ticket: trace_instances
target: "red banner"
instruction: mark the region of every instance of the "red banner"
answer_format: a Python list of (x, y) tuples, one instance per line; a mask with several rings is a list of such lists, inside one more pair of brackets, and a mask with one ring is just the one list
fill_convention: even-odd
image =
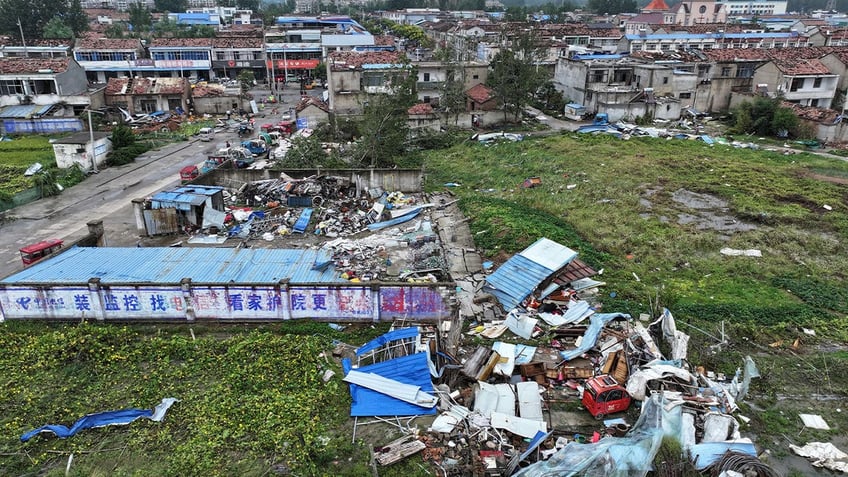
[[(274, 60), (273, 68), (279, 70), (290, 69), (315, 69), (321, 61), (317, 59), (300, 59), (298, 60)], [(267, 60), (267, 67), (272, 68), (271, 60)]]

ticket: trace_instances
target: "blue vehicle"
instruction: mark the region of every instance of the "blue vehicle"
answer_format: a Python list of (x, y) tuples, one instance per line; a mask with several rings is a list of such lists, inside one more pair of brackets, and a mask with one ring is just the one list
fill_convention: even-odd
[(269, 152), (267, 143), (263, 139), (259, 138), (255, 138), (250, 140), (244, 141), (240, 144), (245, 148), (252, 154), (255, 156), (260, 156)]

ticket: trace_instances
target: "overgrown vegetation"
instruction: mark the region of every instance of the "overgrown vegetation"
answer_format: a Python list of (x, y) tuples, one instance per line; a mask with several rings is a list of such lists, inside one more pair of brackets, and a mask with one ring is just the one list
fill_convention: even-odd
[(131, 163), (140, 155), (150, 150), (150, 146), (146, 143), (137, 141), (135, 135), (129, 127), (125, 125), (118, 125), (113, 129), (111, 139), (113, 146), (113, 150), (107, 155), (106, 165), (111, 166), (118, 166)]
[[(745, 407), (742, 412), (753, 420), (742, 431), (759, 436), (756, 443), (774, 450), (787, 450), (784, 435), (801, 435), (808, 440), (822, 440), (846, 432), (848, 419), (832, 406), (822, 406), (809, 396), (844, 400), (848, 388), (847, 353), (843, 350), (848, 337), (848, 297), (844, 291), (848, 256), (842, 236), (848, 231), (848, 212), (841, 180), (848, 171), (847, 163), (810, 154), (787, 156), (772, 152), (645, 138), (623, 141), (607, 136), (572, 135), (485, 146), (467, 143), (425, 155), (428, 190), (442, 189), (445, 183), (462, 184), (451, 188), (467, 218), (478, 249), (495, 262), (502, 262), (543, 236), (578, 250), (580, 258), (604, 274), (594, 277), (606, 283), (598, 299), (604, 311), (655, 314), (667, 306), (677, 319), (678, 328), (690, 334), (689, 362), (732, 377), (746, 353), (754, 356), (764, 378), (752, 381), (751, 399), (758, 410)], [(804, 429), (797, 416), (800, 411), (822, 414), (833, 430), (822, 435)], [(724, 202), (705, 212), (679, 198), (683, 190)], [(755, 228), (740, 232), (717, 230), (716, 222), (687, 221), (707, 212), (721, 215), (717, 225), (745, 223)], [(723, 247), (762, 250), (762, 258), (722, 256), (719, 252)], [(541, 186), (522, 188), (524, 178), (541, 177)], [(783, 410), (782, 414), (760, 412), (763, 408)]]
[[(0, 209), (10, 207), (15, 195), (33, 188), (38, 188), (37, 197), (47, 197), (61, 193), (60, 186), (64, 188), (70, 187), (84, 180), (86, 174), (78, 167), (62, 170), (57, 168), (52, 147), (47, 136), (32, 135), (28, 136), (15, 137), (10, 141), (0, 141)], [(25, 170), (37, 162), (43, 166), (41, 172), (31, 176), (24, 176)]]
[[(287, 327), (262, 327), (241, 333), (236, 327), (223, 330), (195, 328), (193, 337), (187, 328), (122, 327), (83, 324), (51, 327), (40, 324), (5, 323), (0, 334), (0, 374), (3, 385), (0, 451), (0, 474), (12, 476), (64, 467), (70, 453), (74, 452), (73, 475), (231, 475), (258, 475), (272, 471), (304, 475), (366, 475), (368, 453), (358, 445), (351, 445), (346, 423), (349, 405), (346, 388), (338, 377), (340, 372), (326, 355), (334, 337), (361, 342), (385, 329), (365, 329), (362, 337), (342, 334), (316, 323), (293, 323)], [(166, 397), (179, 398), (162, 423), (139, 420), (128, 426), (87, 430), (66, 441), (46, 436), (21, 444), (18, 438), (24, 432), (47, 423), (70, 423), (91, 412), (129, 407), (150, 408)], [(325, 383), (321, 378), (326, 370), (334, 370), (336, 377)]]

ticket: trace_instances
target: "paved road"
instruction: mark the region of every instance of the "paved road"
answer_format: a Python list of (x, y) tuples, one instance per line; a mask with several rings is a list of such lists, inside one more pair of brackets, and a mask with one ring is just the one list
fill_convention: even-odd
[[(212, 142), (201, 142), (196, 139), (167, 146), (140, 156), (134, 163), (118, 167), (103, 168), (98, 174), (90, 175), (81, 183), (62, 192), (59, 196), (42, 199), (7, 211), (6, 215), (16, 219), (0, 225), (3, 240), (0, 244), (0, 277), (4, 277), (22, 269), (18, 248), (47, 238), (59, 238), (69, 242), (87, 235), (86, 222), (99, 219), (104, 221), (106, 240), (108, 246), (135, 246), (139, 240), (130, 200), (147, 196), (179, 184), (179, 171), (182, 167), (201, 162), (228, 140), (235, 145), (239, 139), (236, 133), (219, 131)], [(261, 110), (257, 122), (277, 122), (300, 98), (298, 87), (286, 87), (280, 93), (279, 115), (270, 116), (270, 105)], [(270, 89), (260, 86), (251, 92), (257, 100), (268, 97)], [(309, 94), (320, 96), (322, 90), (310, 90)]]

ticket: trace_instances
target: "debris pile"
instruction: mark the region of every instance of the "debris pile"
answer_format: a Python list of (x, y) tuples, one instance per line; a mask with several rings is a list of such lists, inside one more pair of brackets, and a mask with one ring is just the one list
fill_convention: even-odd
[[(477, 340), (475, 347), (461, 347), (452, 353), (439, 347), (439, 341), (421, 339), (409, 328), (395, 330), (356, 351), (358, 357), (364, 350), (387, 357), (424, 353), (428, 369), (421, 372), (432, 387), (411, 382), (413, 374), (404, 374), (405, 384), (414, 384), (434, 398), (409, 415), (397, 410), (388, 421), (382, 406), (383, 421), (394, 422), (405, 438), (382, 447), (410, 449), (391, 456), (392, 463), (416, 453), (439, 468), (444, 475), (525, 476), (558, 475), (573, 472), (595, 475), (647, 475), (663, 437), (675, 437), (692, 457), (692, 464), (699, 470), (718, 469), (722, 472), (754, 472), (767, 477), (775, 474), (759, 460), (752, 441), (741, 438), (737, 402), (744, 398), (751, 378), (759, 376), (753, 361), (748, 356), (736, 376), (730, 377), (691, 366), (685, 361), (688, 336), (677, 330), (672, 314), (667, 310), (652, 323), (646, 315), (637, 320), (624, 313), (601, 313), (596, 290), (605, 284), (592, 278), (599, 274), (577, 259), (576, 252), (543, 238), (474, 285), (477, 300), (496, 300), (507, 312), (488, 319), (475, 315), (462, 329)], [(438, 412), (424, 431), (400, 416), (421, 416)], [(383, 400), (391, 386), (372, 388)], [(671, 350), (669, 360), (659, 349), (660, 340)], [(404, 333), (403, 345), (395, 345), (396, 333)], [(386, 367), (398, 373), (399, 362)], [(345, 373), (362, 367), (345, 365)], [(354, 409), (359, 402), (352, 387)], [(641, 412), (631, 403), (641, 401)], [(566, 403), (578, 404), (580, 411)]]

